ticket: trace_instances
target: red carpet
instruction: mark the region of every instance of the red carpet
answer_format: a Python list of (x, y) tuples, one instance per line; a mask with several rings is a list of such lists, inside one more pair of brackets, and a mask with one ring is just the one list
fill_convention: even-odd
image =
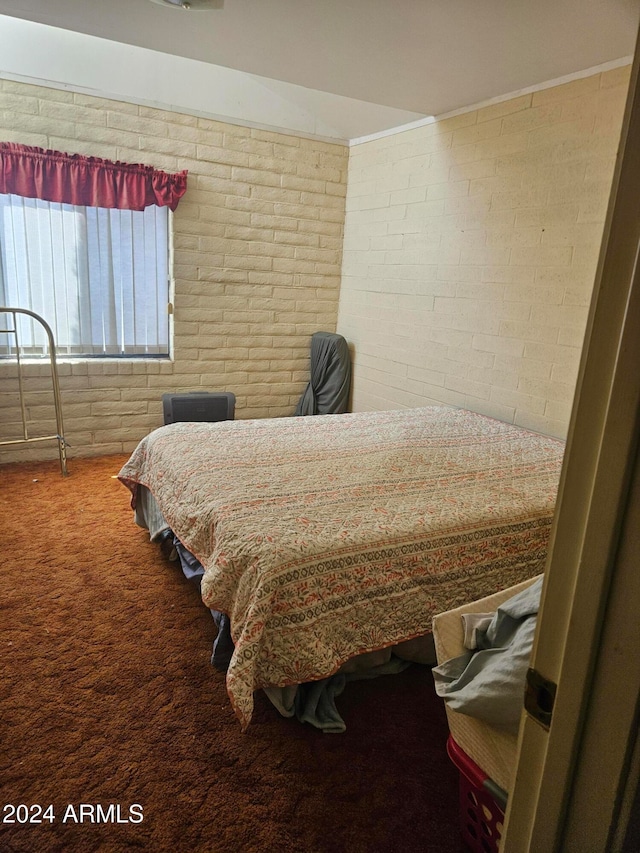
[(3, 654), (0, 687), (0, 786), (3, 810), (0, 826), (1, 853), (80, 853), (124, 851), (230, 853), (367, 853), (386, 852), (459, 853), (456, 772), (445, 753), (447, 726), (442, 702), (435, 696), (430, 669), (414, 666), (397, 676), (349, 684), (337, 703), (348, 729), (343, 735), (330, 735), (281, 717), (260, 693), (252, 723), (244, 735), (227, 701), (223, 677), (209, 663), (215, 627), (196, 590), (133, 523), (128, 492), (115, 478), (125, 457), (69, 460), (70, 477), (62, 478), (56, 461), (0, 467), (0, 515), (5, 544), (0, 597)]

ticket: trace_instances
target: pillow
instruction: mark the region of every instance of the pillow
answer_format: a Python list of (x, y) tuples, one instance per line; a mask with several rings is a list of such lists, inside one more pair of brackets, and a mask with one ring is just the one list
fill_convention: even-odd
[(445, 662), (433, 669), (436, 693), (443, 698), (450, 709), (476, 718), (513, 734), (517, 734), (523, 703), (527, 671), (530, 661), (542, 586), (542, 575), (531, 586), (504, 602), (484, 625), (476, 627), (474, 633), (477, 648)]

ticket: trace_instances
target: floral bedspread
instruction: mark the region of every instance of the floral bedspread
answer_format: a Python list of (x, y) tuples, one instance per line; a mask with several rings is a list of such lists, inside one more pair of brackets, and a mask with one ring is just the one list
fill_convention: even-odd
[(413, 410), (205, 423), (180, 423), (162, 427), (144, 438), (118, 476), (136, 494), (137, 483), (150, 489), (168, 523), (181, 541), (203, 564), (202, 596), (205, 604), (230, 615), (235, 651), (227, 675), (227, 693), (244, 728), (250, 723), (255, 689), (301, 683), (327, 677), (354, 655), (390, 646), (430, 631), (433, 615), (507, 587), (543, 571), (565, 444), (471, 412), (441, 407)]

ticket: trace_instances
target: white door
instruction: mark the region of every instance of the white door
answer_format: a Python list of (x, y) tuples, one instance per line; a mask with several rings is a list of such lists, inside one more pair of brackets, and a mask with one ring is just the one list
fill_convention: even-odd
[(640, 706), (640, 469), (637, 458), (640, 421), (640, 94), (638, 79), (639, 51), (636, 51), (622, 136), (571, 421), (531, 668), (557, 687), (549, 730), (525, 713), (520, 733), (518, 766), (505, 824), (502, 853), (571, 851), (593, 853), (622, 850), (632, 799), (637, 789), (640, 760), (636, 739)]

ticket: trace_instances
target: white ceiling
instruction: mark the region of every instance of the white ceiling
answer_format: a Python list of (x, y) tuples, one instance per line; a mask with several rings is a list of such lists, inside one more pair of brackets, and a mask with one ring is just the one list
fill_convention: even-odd
[[(640, 17), (640, 0), (397, 0), (225, 0), (222, 10), (201, 11), (167, 8), (145, 0), (0, 0), (0, 14), (230, 69), (284, 83), (296, 85), (288, 91), (300, 102), (305, 90), (313, 90), (310, 110), (317, 101), (330, 111), (332, 95), (337, 113), (336, 135), (341, 134), (341, 113), (351, 113), (347, 136), (353, 137), (428, 115), (440, 115), (632, 56)], [(358, 108), (376, 104), (361, 127), (355, 121)], [(0, 72), (12, 70), (3, 66), (0, 50)]]

